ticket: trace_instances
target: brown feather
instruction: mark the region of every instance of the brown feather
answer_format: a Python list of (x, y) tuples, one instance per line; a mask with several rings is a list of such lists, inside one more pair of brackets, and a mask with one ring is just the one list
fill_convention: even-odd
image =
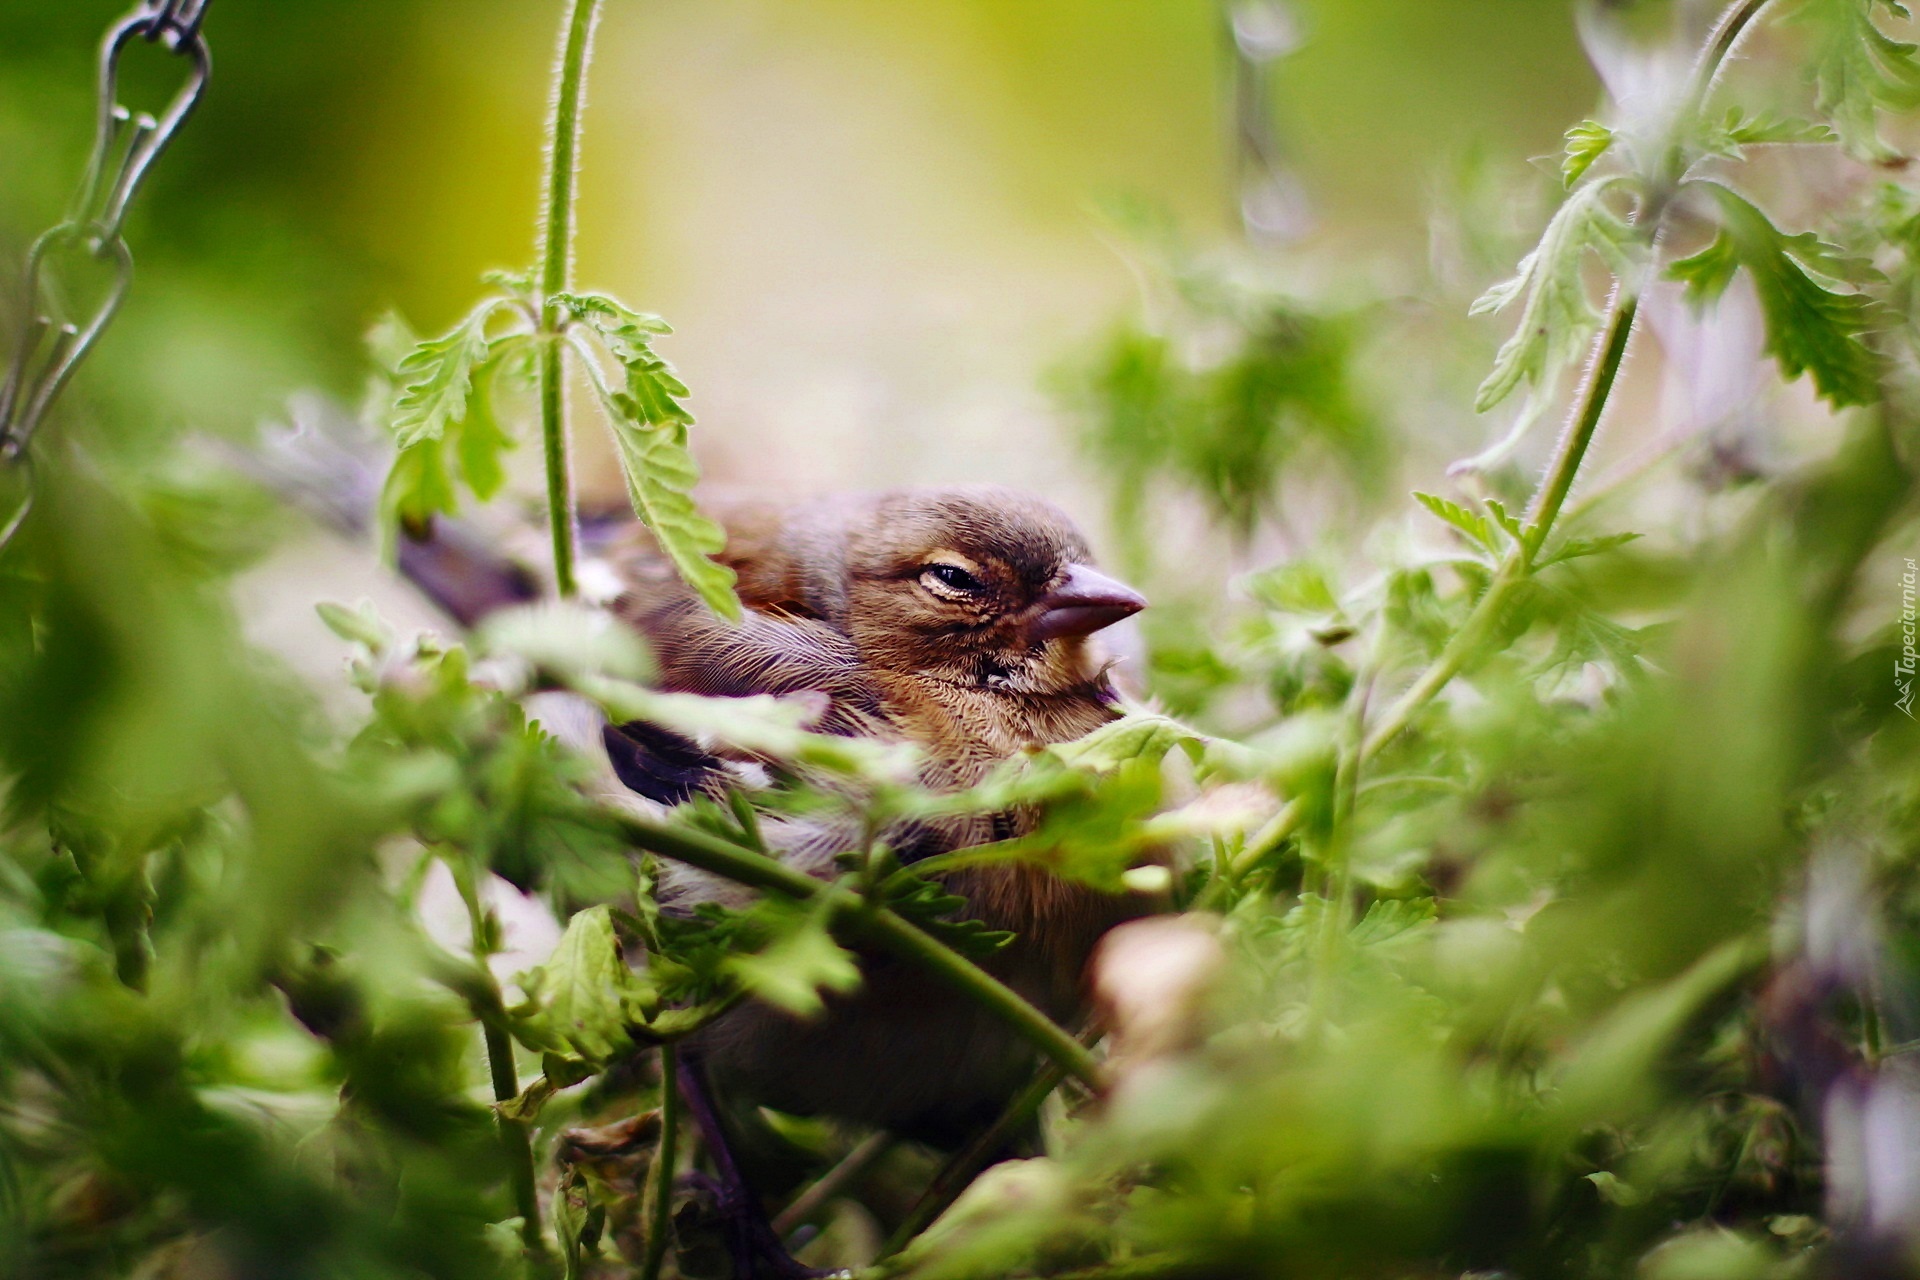
[[(705, 609), (642, 542), (627, 549), (620, 568), (629, 587), (617, 610), (653, 643), (665, 688), (730, 695), (818, 690), (829, 694), (829, 730), (912, 741), (926, 752), (922, 783), (938, 791), (964, 788), (1016, 753), (1081, 736), (1116, 716), (1104, 658), (1091, 638), (1072, 634), (1033, 643), (1028, 626), (1064, 573), (1091, 560), (1085, 540), (1065, 515), (1041, 500), (997, 488), (899, 491), (783, 506), (734, 502), (717, 505), (747, 617), (731, 626)], [(830, 999), (827, 1017), (810, 1025), (755, 1004), (744, 1007), (704, 1034), (702, 1044), (720, 1080), (771, 1106), (845, 1116), (932, 1135), (991, 1111), (1019, 1079), (1026, 1052), (1003, 1027), (923, 976), (882, 957), (864, 957), (865, 986), (852, 997)], [(1027, 864), (970, 868), (947, 877), (974, 917), (1018, 936), (987, 967), (1055, 1018), (1070, 1019), (1080, 1004), (1081, 970), (1101, 932), (1149, 908), (1142, 898), (1102, 893)], [(1031, 831), (1031, 814), (968, 816), (934, 823), (914, 853), (943, 852)], [(832, 853), (851, 846), (852, 833), (794, 822), (771, 835), (790, 861), (814, 874), (833, 875)], [(961, 573), (972, 586), (950, 589), (927, 576), (934, 565)]]

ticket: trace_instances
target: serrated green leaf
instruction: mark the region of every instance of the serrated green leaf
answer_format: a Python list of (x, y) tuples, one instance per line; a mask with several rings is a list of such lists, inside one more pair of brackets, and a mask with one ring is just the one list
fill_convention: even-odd
[(1742, 158), (1745, 146), (1760, 145), (1827, 144), (1840, 140), (1834, 130), (1825, 123), (1793, 117), (1782, 116), (1766, 111), (1750, 118), (1740, 106), (1730, 108), (1720, 121), (1703, 126), (1699, 145), (1706, 154)]
[(531, 303), (534, 292), (533, 272), (496, 269), (484, 272), (481, 277), (482, 282), (518, 301)]
[(381, 504), (385, 524), (390, 528), (396, 523), (416, 527), (424, 524), (436, 514), (450, 514), (458, 509), (458, 498), (440, 439), (425, 439), (400, 450), (390, 468), (383, 490)]
[(1597, 537), (1568, 539), (1552, 554), (1536, 562), (1536, 569), (1544, 568), (1562, 562), (1603, 553), (1638, 539), (1644, 536), (1632, 531)]
[(1740, 265), (1739, 253), (1731, 238), (1722, 232), (1704, 248), (1692, 255), (1676, 260), (1668, 265), (1667, 276), (1684, 284), (1689, 298), (1698, 305), (1716, 301), (1731, 283)]
[(455, 430), (457, 456), (462, 477), (478, 501), (486, 502), (497, 494), (505, 481), (505, 470), (501, 456), (516, 443), (501, 425), (493, 407), (493, 384), (500, 366), (498, 356), (491, 356), (473, 372), (473, 394), (469, 397), (465, 414)]
[[(494, 412), (493, 395), (498, 379), (516, 374), (531, 345), (530, 335), (520, 331), (489, 339), (485, 333), (492, 316), (509, 300), (496, 296), (480, 304), (450, 333), (418, 343), (394, 366), (388, 380), (395, 389), (385, 413), (399, 448), (383, 489), (381, 509), (388, 522), (420, 525), (436, 514), (456, 512), (460, 482), (482, 502), (496, 495), (506, 479), (501, 457), (515, 443)], [(369, 341), (390, 347), (404, 330), (397, 321), (379, 329)]]
[(1475, 543), (1492, 553), (1498, 553), (1499, 547), (1491, 526), (1486, 519), (1449, 500), (1434, 494), (1416, 491), (1412, 496), (1429, 512), (1464, 534)]
[(400, 391), (395, 400), (390, 428), (402, 449), (424, 440), (441, 438), (448, 426), (466, 417), (473, 394), (472, 373), (489, 353), (485, 325), (503, 300), (493, 297), (474, 309), (455, 328), (440, 337), (424, 340), (401, 360), (394, 373)]
[(1848, 149), (1865, 160), (1888, 161), (1900, 155), (1878, 136), (1879, 110), (1905, 111), (1920, 106), (1920, 62), (1915, 59), (1915, 45), (1889, 38), (1875, 21), (1879, 11), (1905, 18), (1907, 9), (1896, 0), (1801, 0), (1790, 10), (1788, 19), (1810, 30), (1812, 37), (1810, 63), (1818, 107), (1828, 114)]
[(1509, 513), (1503, 503), (1495, 499), (1487, 498), (1485, 504), (1496, 525), (1516, 543), (1522, 542), (1524, 538), (1520, 521)]
[(1642, 246), (1631, 225), (1607, 206), (1604, 198), (1613, 182), (1605, 179), (1575, 189), (1550, 221), (1537, 247), (1522, 260), (1514, 277), (1488, 290), (1470, 309), (1475, 316), (1499, 311), (1525, 296), (1514, 333), (1496, 355), (1493, 368), (1476, 393), (1475, 411), (1487, 412), (1525, 382), (1538, 382), (1551, 364), (1578, 359), (1601, 317), (1588, 297), (1581, 269), (1587, 252), (1598, 254), (1617, 278), (1629, 276)]
[(1645, 1197), (1627, 1183), (1608, 1171), (1598, 1171), (1584, 1176), (1596, 1189), (1602, 1199), (1608, 1204), (1621, 1207), (1630, 1207), (1642, 1203)]
[(1204, 743), (1204, 738), (1188, 727), (1169, 717), (1147, 712), (1133, 712), (1076, 739), (1047, 748), (1046, 753), (1069, 767), (1100, 773), (1140, 760), (1157, 761), (1176, 746)]
[(935, 882), (914, 875), (910, 868), (891, 876), (884, 885), (886, 904), (894, 911), (951, 948), (975, 960), (984, 960), (1005, 947), (1015, 936), (1010, 932), (992, 929), (967, 914), (967, 901)]
[(612, 298), (598, 294), (562, 294), (552, 300), (567, 307), (573, 320), (595, 333), (622, 367), (625, 374), (625, 394), (632, 398), (639, 421), (654, 426), (673, 424), (689, 426), (695, 421), (692, 415), (679, 401), (690, 394), (669, 363), (652, 350), (652, 338), (673, 332), (660, 316), (634, 311)]
[(657, 999), (648, 979), (630, 969), (622, 958), (609, 907), (602, 904), (574, 914), (548, 962), (528, 972), (520, 982), (529, 999), (525, 1010), (516, 1010), (515, 1034), (532, 1049), (549, 1050), (562, 1045), (587, 1062), (602, 1064), (632, 1045), (628, 1025), (646, 1020)]
[(1720, 183), (1700, 182), (1717, 202), (1721, 230), (1713, 243), (1699, 253), (1670, 265), (1669, 275), (1684, 282), (1695, 302), (1710, 302), (1723, 292), (1737, 267), (1747, 268), (1760, 303), (1767, 332), (1766, 348), (1789, 380), (1809, 373), (1819, 395), (1837, 407), (1870, 403), (1878, 396), (1879, 359), (1861, 338), (1873, 326), (1874, 306), (1867, 296), (1830, 287), (1824, 282), (1864, 278), (1871, 270), (1809, 232), (1790, 235), (1779, 231), (1759, 208)]
[(826, 929), (826, 918), (821, 912), (767, 903), (761, 914), (780, 921), (773, 940), (755, 953), (730, 957), (724, 967), (756, 998), (802, 1017), (816, 1017), (824, 1010), (823, 989), (845, 994), (857, 989), (862, 979), (852, 955), (836, 943)]
[(734, 590), (735, 570), (710, 558), (725, 548), (726, 536), (721, 527), (698, 510), (689, 494), (699, 475), (687, 446), (684, 425), (647, 426), (635, 420), (637, 416), (628, 405), (615, 404), (614, 434), (632, 505), (682, 577), (716, 613), (737, 622), (744, 614)]
[(1570, 128), (1565, 135), (1565, 149), (1562, 164), (1563, 183), (1570, 189), (1614, 143), (1616, 134), (1608, 127), (1593, 120), (1586, 120)]
[(1349, 936), (1354, 945), (1372, 946), (1390, 942), (1432, 925), (1437, 919), (1437, 907), (1431, 898), (1410, 899), (1379, 899), (1370, 904), (1364, 916), (1354, 924)]
[(736, 622), (744, 615), (734, 589), (735, 571), (710, 558), (725, 547), (725, 531), (699, 511), (690, 496), (699, 474), (687, 445), (687, 429), (695, 419), (680, 402), (689, 392), (668, 363), (651, 350), (651, 338), (671, 331), (660, 317), (635, 312), (607, 296), (564, 294), (553, 299), (567, 307), (573, 320), (595, 333), (625, 371), (625, 391), (612, 391), (596, 372), (593, 383), (609, 418), (633, 507), (684, 580), (713, 610)]

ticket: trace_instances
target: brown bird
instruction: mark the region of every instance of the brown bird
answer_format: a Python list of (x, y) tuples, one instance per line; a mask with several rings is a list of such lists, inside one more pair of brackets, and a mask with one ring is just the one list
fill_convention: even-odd
[[(827, 695), (824, 731), (916, 743), (924, 752), (923, 782), (936, 789), (964, 788), (1019, 750), (1079, 737), (1117, 714), (1095, 633), (1145, 607), (1144, 598), (1093, 568), (1086, 540), (1051, 503), (1004, 489), (907, 490), (790, 505), (716, 504), (748, 617), (736, 626), (718, 619), (687, 589), (626, 516), (589, 520), (586, 541), (613, 561), (627, 588), (616, 609), (652, 642), (666, 689), (728, 695), (814, 691)], [(995, 1117), (1032, 1069), (1031, 1053), (1004, 1025), (911, 966), (877, 954), (861, 957), (864, 983), (853, 995), (828, 997), (825, 1015), (811, 1023), (757, 1003), (737, 1008), (690, 1045), (689, 1101), (712, 1145), (740, 1275), (799, 1275), (735, 1168), (705, 1087), (709, 1079), (728, 1100), (851, 1120), (943, 1145), (959, 1142)], [(970, 915), (1017, 937), (985, 966), (1058, 1021), (1074, 1021), (1081, 1003), (1080, 974), (1100, 933), (1147, 905), (1061, 881), (1032, 866), (974, 867), (946, 878)], [(247, 467), (348, 534), (369, 527), (379, 482), (366, 439), (324, 420), (279, 433)], [(497, 541), (454, 520), (402, 539), (399, 565), (423, 592), (464, 625), (538, 594), (531, 575), (498, 550)], [(604, 735), (615, 770), (631, 789), (669, 804), (721, 783), (723, 763), (683, 737), (637, 722)], [(999, 814), (946, 820), (883, 833), (904, 862), (1026, 831), (1031, 815)], [(859, 831), (828, 822), (765, 822), (762, 830), (780, 857), (824, 878), (836, 873), (833, 855), (858, 846)], [(680, 908), (729, 896), (730, 888), (690, 872), (676, 882)]]
[[(1118, 714), (1095, 633), (1145, 607), (1141, 595), (1093, 568), (1087, 542), (1062, 511), (1037, 498), (999, 488), (905, 490), (785, 506), (719, 506), (748, 618), (734, 627), (709, 612), (642, 543), (615, 560), (631, 588), (615, 607), (653, 643), (665, 688), (715, 694), (823, 692), (828, 730), (907, 741), (924, 749), (923, 783), (945, 791), (976, 783), (997, 763), (1025, 749), (1079, 737)], [(1032, 1069), (1031, 1052), (1004, 1025), (917, 969), (884, 956), (862, 956), (863, 986), (850, 996), (829, 996), (825, 1015), (809, 1022), (768, 1006), (749, 1003), (711, 1027), (692, 1045), (697, 1096), (704, 1081), (727, 1100), (850, 1120), (944, 1145), (957, 1142), (995, 1118)], [(968, 869), (946, 879), (971, 916), (1017, 935), (986, 967), (1050, 1015), (1069, 1022), (1079, 1009), (1081, 973), (1099, 935), (1144, 906), (1018, 865)], [(678, 799), (700, 783), (703, 763), (646, 726), (609, 731), (610, 754), (628, 784), (659, 799)], [(998, 813), (886, 833), (903, 862), (1020, 833), (1032, 818)], [(857, 831), (794, 822), (767, 826), (769, 843), (782, 858), (824, 877), (837, 873), (832, 855), (855, 846)], [(740, 1270), (801, 1275), (758, 1221), (740, 1230)], [(728, 894), (712, 881), (692, 873), (677, 882), (682, 903)], [(718, 1125), (705, 1096), (694, 1097), (693, 1111)], [(750, 1196), (722, 1194), (751, 1217)], [(722, 1174), (738, 1178), (721, 1146)]]

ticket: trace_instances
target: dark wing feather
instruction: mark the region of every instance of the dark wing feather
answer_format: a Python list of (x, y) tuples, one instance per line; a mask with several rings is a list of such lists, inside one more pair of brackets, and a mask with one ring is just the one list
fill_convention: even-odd
[(683, 736), (643, 721), (632, 721), (618, 726), (609, 724), (603, 727), (603, 740), (612, 768), (623, 786), (657, 803), (676, 806), (722, 776), (723, 761)]

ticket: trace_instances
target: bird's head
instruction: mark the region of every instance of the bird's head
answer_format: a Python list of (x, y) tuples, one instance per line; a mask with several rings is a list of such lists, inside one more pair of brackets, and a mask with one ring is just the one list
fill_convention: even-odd
[(1087, 638), (1146, 607), (1142, 595), (1094, 568), (1086, 541), (1068, 517), (1050, 503), (1015, 491), (982, 487), (902, 491), (881, 496), (847, 539), (845, 628), (868, 662), (877, 668), (929, 676), (959, 684), (1043, 694), (1080, 686), (1098, 675), (1102, 661)]

